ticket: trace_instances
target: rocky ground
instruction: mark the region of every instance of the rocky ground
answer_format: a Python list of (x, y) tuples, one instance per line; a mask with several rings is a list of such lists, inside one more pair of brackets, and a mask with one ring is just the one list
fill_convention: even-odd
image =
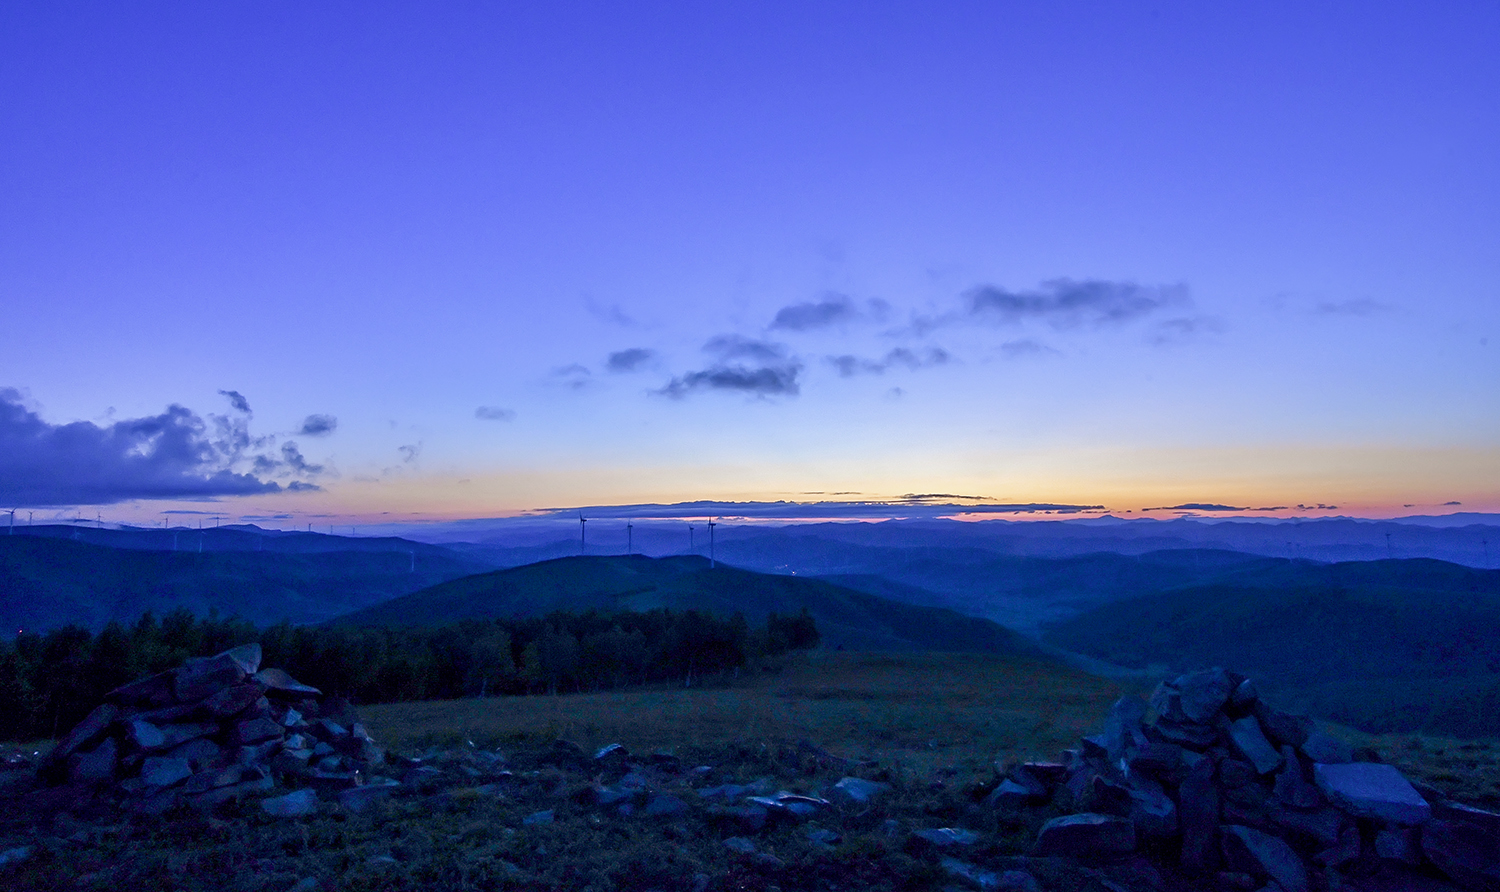
[(0, 884), (9, 889), (241, 889), (248, 890), (441, 889), (754, 890), (975, 889), (1187, 892), (1191, 890), (1497, 890), (1500, 816), (1466, 807), (1420, 782), (1413, 788), (1375, 752), (1356, 752), (1304, 721), (1261, 705), (1248, 682), (1217, 670), (1163, 684), (1150, 704), (1126, 697), (1102, 720), (1103, 730), (1051, 762), (923, 767), (864, 758), (806, 740), (747, 739), (635, 752), (617, 744), (588, 749), (548, 736), (389, 753), (359, 729), (357, 715), (240, 655), (196, 664), (126, 689), (58, 748), (62, 755), (11, 754), (0, 769)]

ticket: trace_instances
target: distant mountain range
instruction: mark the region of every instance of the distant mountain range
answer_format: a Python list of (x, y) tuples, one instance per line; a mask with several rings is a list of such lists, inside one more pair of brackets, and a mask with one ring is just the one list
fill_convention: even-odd
[(1000, 653), (1040, 653), (1035, 643), (990, 621), (939, 608), (902, 603), (815, 579), (757, 573), (689, 556), (656, 559), (636, 556), (562, 558), (453, 580), (348, 614), (337, 621), (358, 625), (429, 625), (464, 619), (533, 616), (555, 611), (695, 609), (726, 616), (739, 611), (754, 624), (763, 623), (768, 613), (795, 614), (805, 608), (814, 617), (825, 647), (855, 650), (928, 650)]
[[(178, 550), (147, 550), (145, 537), (170, 544), (170, 531), (75, 530), (80, 536), (0, 535), (0, 628), (11, 630), (47, 630), (71, 623), (96, 630), (112, 620), (132, 621), (148, 610), (159, 614), (183, 606), (198, 614), (237, 615), (263, 626), (286, 619), (296, 623), (317, 622), (439, 582), (489, 569), (487, 565), (438, 547), (392, 539), (350, 539), (312, 534), (261, 537), (242, 531), (203, 531), (204, 552), (197, 551), (198, 532), (178, 532)], [(87, 536), (110, 540), (109, 546), (85, 541)]]

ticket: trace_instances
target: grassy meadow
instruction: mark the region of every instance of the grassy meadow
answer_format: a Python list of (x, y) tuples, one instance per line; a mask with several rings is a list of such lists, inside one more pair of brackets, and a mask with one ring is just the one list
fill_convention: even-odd
[(743, 677), (726, 687), (646, 690), (362, 706), (361, 714), (377, 741), (402, 751), (471, 740), (482, 746), (562, 736), (590, 749), (617, 741), (636, 751), (805, 739), (841, 757), (900, 765), (916, 771), (1009, 759), (1051, 757), (1099, 727), (1110, 704), (1125, 691), (1141, 689), (1033, 658), (939, 653), (863, 653), (816, 651), (789, 657), (778, 668)]

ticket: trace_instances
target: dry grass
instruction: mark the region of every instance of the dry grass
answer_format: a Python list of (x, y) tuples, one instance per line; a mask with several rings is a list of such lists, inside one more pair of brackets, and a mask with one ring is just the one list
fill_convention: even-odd
[(917, 771), (990, 759), (1050, 757), (1099, 726), (1109, 706), (1127, 687), (1048, 662), (955, 654), (913, 654), (814, 652), (791, 659), (779, 672), (758, 674), (726, 688), (639, 691), (368, 706), (360, 710), (376, 739), (400, 750), (461, 737), (483, 742), (562, 736), (590, 748), (617, 741), (631, 748), (716, 746), (733, 742), (807, 739), (841, 756), (904, 765)]

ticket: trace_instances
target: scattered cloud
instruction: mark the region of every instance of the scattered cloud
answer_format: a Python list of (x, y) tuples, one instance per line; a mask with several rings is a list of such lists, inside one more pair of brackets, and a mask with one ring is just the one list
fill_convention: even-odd
[(898, 386), (889, 389), (884, 396), (887, 401), (897, 401), (904, 397), (905, 393), (904, 389)]
[(1099, 280), (1075, 280), (1063, 278), (1043, 282), (1039, 288), (1028, 291), (1013, 291), (990, 285), (976, 287), (965, 294), (966, 310), (970, 316), (1005, 323), (1016, 323), (1037, 319), (1060, 329), (1089, 325), (1099, 326), (1118, 324), (1146, 316), (1164, 308), (1189, 303), (1186, 285), (1142, 286), (1134, 283)]
[(616, 373), (625, 373), (637, 371), (649, 365), (657, 356), (656, 352), (652, 349), (636, 347), (611, 353), (607, 358), (606, 367), (609, 372)]
[(880, 320), (886, 316), (890, 308), (888, 303), (879, 299), (867, 300), (862, 307), (846, 295), (830, 293), (823, 300), (799, 303), (786, 306), (778, 311), (769, 327), (773, 330), (795, 331), (799, 332), (820, 329), (867, 319)]
[(422, 442), (404, 445), (397, 447), (397, 451), (402, 455), (402, 460), (404, 463), (411, 464), (415, 463), (422, 450)]
[(706, 391), (729, 391), (764, 397), (773, 396), (797, 396), (801, 389), (797, 379), (803, 367), (798, 363), (751, 368), (740, 366), (721, 365), (675, 377), (657, 393), (679, 400), (692, 393)]
[(475, 417), (480, 420), (501, 421), (512, 421), (516, 416), (515, 410), (494, 406), (481, 406), (476, 408), (475, 413)]
[(896, 348), (890, 351), (881, 360), (873, 360), (849, 355), (833, 356), (827, 357), (827, 361), (837, 369), (842, 377), (849, 377), (861, 374), (882, 374), (893, 368), (905, 368), (911, 370), (918, 370), (947, 364), (953, 360), (951, 354), (941, 348), (932, 347), (919, 352), (904, 348)]
[(1444, 503), (1443, 502), (1443, 507), (1456, 506), (1462, 506), (1462, 501), (1449, 501)]
[(772, 519), (829, 518), (937, 517), (959, 514), (1071, 514), (1102, 511), (1105, 506), (1042, 503), (965, 505), (942, 501), (935, 496), (933, 500), (921, 499), (874, 499), (853, 501), (773, 502), (744, 502), (704, 501), (663, 504), (645, 504), (551, 508), (530, 512), (532, 516), (571, 519), (582, 513), (591, 519), (616, 518), (640, 521), (651, 519), (690, 519), (707, 517)]
[(243, 395), (236, 391), (230, 390), (220, 390), (219, 394), (228, 398), (233, 409), (238, 412), (247, 415), (251, 414), (251, 410), (247, 400)]
[(328, 414), (314, 414), (306, 417), (296, 435), (305, 436), (325, 436), (334, 432), (337, 427), (338, 422), (335, 416)]
[(275, 481), (262, 479), (270, 473), (315, 475), (323, 469), (300, 458), (295, 468), (278, 459), (258, 451), (270, 447), (272, 438), (251, 436), (249, 402), (237, 391), (221, 391), (231, 405), (231, 414), (202, 416), (180, 405), (172, 405), (159, 415), (115, 421), (102, 426), (89, 421), (55, 425), (44, 421), (15, 388), (0, 388), (0, 503), (35, 506), (109, 504), (135, 499), (208, 498), (278, 492), (284, 488)]
[(1313, 311), (1316, 315), (1331, 316), (1360, 317), (1368, 317), (1392, 311), (1393, 307), (1382, 302), (1367, 298), (1360, 298), (1350, 300), (1318, 303)]
[(1241, 512), (1255, 509), (1211, 503), (1186, 503), (1174, 506), (1155, 507), (1143, 508), (1142, 511), (1197, 511), (1220, 512)]

